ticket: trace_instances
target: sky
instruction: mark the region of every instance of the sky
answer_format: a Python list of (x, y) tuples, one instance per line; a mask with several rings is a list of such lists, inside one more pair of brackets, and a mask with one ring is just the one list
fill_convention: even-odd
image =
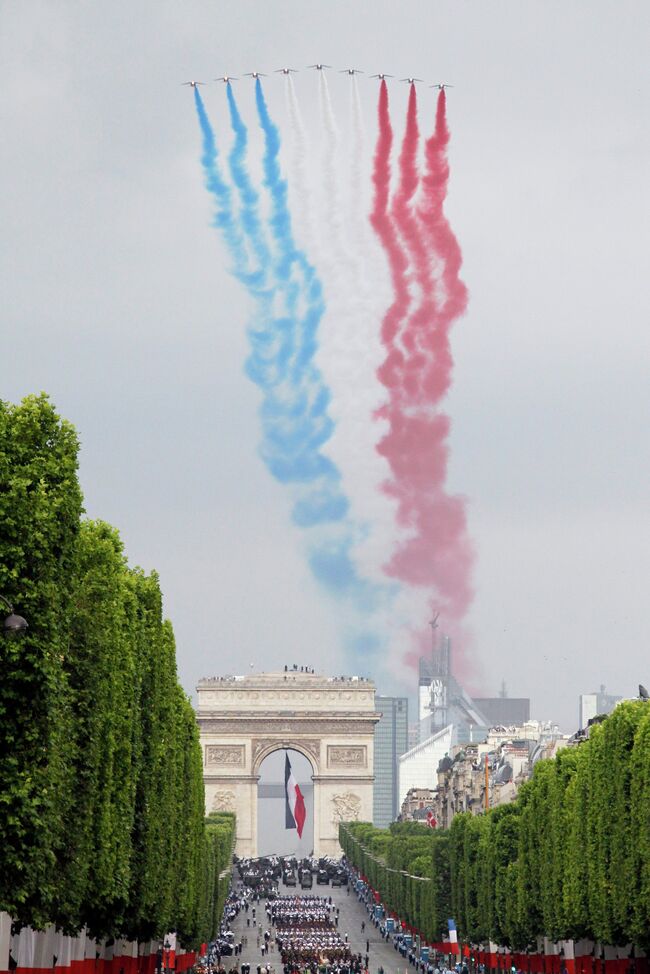
[[(334, 674), (344, 666), (337, 603), (322, 593), (308, 571), (300, 532), (290, 521), (290, 499), (259, 459), (259, 392), (244, 373), (249, 307), (213, 227), (199, 161), (200, 144), (191, 91), (180, 82), (319, 62), (454, 83), (448, 99), (451, 177), (447, 213), (463, 250), (469, 309), (453, 329), (454, 381), (445, 405), (452, 422), (449, 488), (467, 498), (469, 531), (476, 554), (473, 603), (467, 620), (474, 636), (474, 688), (493, 695), (505, 679), (510, 695), (531, 697), (533, 716), (576, 728), (578, 694), (599, 688), (630, 697), (649, 677), (646, 596), (650, 582), (650, 356), (648, 287), (650, 135), (649, 7), (646, 1), (442, 0), (166, 2), (4, 0), (0, 5), (0, 294), (4, 359), (0, 397), (11, 402), (44, 389), (81, 434), (80, 474), (87, 512), (119, 527), (131, 562), (158, 571), (176, 633), (180, 679), (190, 694), (202, 676), (278, 668), (297, 661)], [(316, 78), (304, 70), (294, 80), (306, 118), (316, 110)], [(202, 88), (219, 137), (226, 119), (223, 85)], [(271, 111), (285, 127), (283, 79), (271, 73), (265, 83)], [(375, 137), (375, 81), (360, 80), (366, 131)], [(329, 83), (335, 110), (346, 115), (348, 78), (333, 72)], [(407, 85), (391, 84), (391, 103), (398, 126), (406, 110)], [(401, 686), (377, 671), (381, 691), (413, 690), (414, 675), (405, 672)], [(253, 90), (242, 80), (235, 91), (250, 118)], [(418, 91), (424, 109), (434, 92)]]

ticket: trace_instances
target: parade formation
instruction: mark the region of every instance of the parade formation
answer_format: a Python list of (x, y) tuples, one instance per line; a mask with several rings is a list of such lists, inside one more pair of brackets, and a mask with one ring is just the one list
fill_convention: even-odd
[(338, 908), (333, 906), (331, 897), (309, 896), (280, 897), (271, 904), (267, 904), (266, 911), (272, 925), (276, 927), (275, 940), (286, 974), (293, 971), (316, 970), (320, 965), (335, 970), (347, 969), (357, 971), (362, 969), (360, 955), (353, 956), (346, 937), (341, 936), (336, 929), (338, 922)]
[[(385, 912), (380, 911), (366, 884), (362, 882), (357, 871), (346, 861), (310, 861), (314, 870), (320, 872), (327, 863), (337, 878), (343, 876), (343, 883), (327, 890), (328, 895), (286, 890), (286, 880), (295, 871), (302, 871), (310, 860), (275, 857), (236, 861), (238, 878), (230, 892), (219, 937), (209, 947), (205, 962), (198, 968), (198, 974), (364, 974), (393, 974), (410, 966), (424, 974), (451, 974), (450, 958), (418, 951), (397, 919), (388, 924)], [(457, 964), (457, 974), (469, 974), (466, 965)]]

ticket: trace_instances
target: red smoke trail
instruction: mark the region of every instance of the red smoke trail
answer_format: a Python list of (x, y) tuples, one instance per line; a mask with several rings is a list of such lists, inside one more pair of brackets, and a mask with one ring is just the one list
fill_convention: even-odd
[(423, 339), (420, 333), (425, 328), (424, 342), (427, 340), (426, 330), (435, 312), (435, 282), (432, 274), (431, 255), (414, 211), (413, 199), (420, 182), (417, 154), (419, 142), (416, 87), (413, 83), (410, 88), (406, 125), (400, 160), (400, 183), (392, 208), (393, 217), (410, 256), (414, 279), (420, 294), (419, 304), (404, 324), (400, 339), (406, 354), (400, 379), (400, 388), (395, 391), (404, 397), (405, 403), (412, 401), (419, 402), (422, 395), (421, 386), (422, 374), (426, 371), (428, 358), (427, 349), (419, 348)]
[(400, 323), (408, 312), (410, 297), (407, 275), (408, 259), (401, 246), (389, 212), (390, 184), (391, 171), (390, 163), (393, 135), (390, 119), (386, 81), (381, 81), (378, 109), (379, 131), (374, 160), (373, 180), (375, 191), (373, 208), (370, 219), (388, 257), (394, 291), (394, 300), (384, 317), (381, 330), (381, 339), (387, 351), (386, 358), (379, 371), (379, 378), (386, 387), (391, 388), (393, 373), (398, 372), (403, 363), (403, 355), (395, 343)]
[(449, 389), (453, 364), (449, 344), (449, 330), (455, 319), (466, 311), (468, 296), (466, 287), (459, 277), (462, 260), (461, 249), (442, 208), (447, 194), (449, 174), (447, 151), (450, 135), (446, 117), (446, 94), (443, 88), (438, 97), (434, 135), (426, 142), (426, 171), (423, 180), (423, 192), (417, 215), (426, 236), (427, 244), (441, 263), (441, 291), (433, 336), (433, 349), (435, 356), (435, 370), (428, 376), (427, 393), (433, 402), (438, 402)]
[[(382, 85), (379, 107), (380, 132), (375, 161), (375, 208), (371, 219), (389, 256), (396, 297), (385, 318), (381, 334), (388, 354), (378, 374), (390, 394), (382, 415), (388, 419), (389, 429), (376, 448), (389, 461), (392, 477), (383, 489), (398, 501), (397, 521), (410, 533), (399, 545), (384, 570), (390, 576), (431, 591), (434, 608), (441, 613), (445, 628), (455, 641), (456, 672), (463, 669), (463, 620), (473, 596), (470, 580), (474, 555), (467, 534), (464, 499), (446, 494), (450, 419), (435, 408), (450, 385), (452, 364), (448, 336), (452, 321), (466, 309), (467, 292), (459, 277), (461, 251), (442, 210), (449, 174), (446, 153), (449, 136), (445, 115), (444, 89), (439, 97), (435, 133), (426, 145), (426, 170), (417, 209), (412, 202), (417, 186), (417, 106), (414, 86), (410, 92), (406, 129), (400, 159), (400, 181), (391, 212), (409, 255), (404, 254), (388, 216), (387, 161), (391, 140), (386, 141), (386, 124), (389, 131), (387, 95)], [(412, 267), (419, 293), (419, 305), (409, 317), (408, 268)], [(432, 270), (440, 268), (439, 287)]]

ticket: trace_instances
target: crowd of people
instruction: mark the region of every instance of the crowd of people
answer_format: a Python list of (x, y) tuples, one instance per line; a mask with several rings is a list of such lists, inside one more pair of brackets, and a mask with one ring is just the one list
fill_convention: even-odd
[[(339, 928), (340, 908), (331, 896), (319, 896), (311, 893), (280, 895), (278, 886), (283, 883), (288, 868), (302, 868), (301, 860), (288, 863), (274, 856), (264, 860), (241, 860), (237, 863), (240, 880), (228, 895), (219, 935), (210, 946), (204, 962), (197, 970), (197, 974), (370, 974), (386, 974), (380, 963), (370, 964), (371, 938), (375, 944), (379, 938), (401, 955), (397, 960), (400, 967), (409, 965), (422, 974), (468, 974), (467, 965), (446, 966), (444, 957), (428, 956), (416, 949), (413, 939), (395, 917), (390, 921), (356, 871), (343, 864), (345, 871), (345, 895), (356, 894), (368, 917), (360, 922), (360, 931), (353, 933), (355, 945), (349, 943), (350, 933)], [(313, 862), (314, 868), (321, 868), (321, 863)], [(275, 886), (270, 896), (266, 890)]]

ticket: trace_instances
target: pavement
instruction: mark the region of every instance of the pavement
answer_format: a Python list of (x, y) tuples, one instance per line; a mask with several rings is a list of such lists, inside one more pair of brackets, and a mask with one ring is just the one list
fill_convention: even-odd
[[(332, 898), (333, 903), (340, 908), (339, 931), (342, 937), (347, 933), (352, 951), (365, 956), (367, 939), (369, 944), (369, 974), (376, 974), (381, 966), (386, 974), (404, 974), (410, 970), (407, 962), (390, 944), (384, 941), (370, 920), (365, 907), (351, 888), (349, 896), (345, 887), (317, 886), (315, 882), (311, 891), (280, 885), (279, 895), (315, 895)], [(236, 944), (246, 937), (248, 941), (241, 954), (236, 957), (223, 957), (226, 970), (236, 961), (241, 970), (241, 963), (250, 963), (252, 974), (256, 974), (257, 964), (271, 964), (276, 974), (282, 974), (282, 963), (272, 936), (274, 949), (263, 957), (257, 943), (257, 935), (259, 930), (261, 944), (265, 928), (274, 931), (268, 925), (268, 919), (265, 908), (266, 901), (262, 900), (255, 905), (257, 926), (253, 926), (252, 905), (247, 913), (242, 910), (232, 924)], [(365, 932), (361, 932), (361, 925), (365, 920)], [(247, 917), (252, 924), (247, 928)]]

